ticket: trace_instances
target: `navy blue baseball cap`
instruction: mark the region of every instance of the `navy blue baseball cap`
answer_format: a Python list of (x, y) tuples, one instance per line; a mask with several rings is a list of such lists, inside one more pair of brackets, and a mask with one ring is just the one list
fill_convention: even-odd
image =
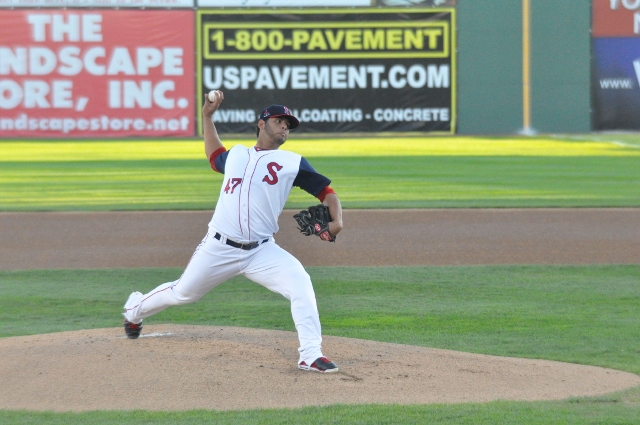
[(280, 117), (285, 116), (289, 118), (290, 125), (289, 129), (293, 129), (299, 126), (299, 121), (291, 112), (289, 108), (283, 105), (274, 105), (269, 106), (262, 111), (259, 117), (259, 120), (265, 120), (272, 117)]

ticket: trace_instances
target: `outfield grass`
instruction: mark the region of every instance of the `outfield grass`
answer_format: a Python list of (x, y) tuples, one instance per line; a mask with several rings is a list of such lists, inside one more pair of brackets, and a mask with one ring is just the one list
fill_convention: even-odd
[[(355, 267), (309, 268), (316, 290), (324, 334), (441, 348), (494, 355), (549, 359), (593, 365), (640, 373), (638, 341), (640, 333), (639, 291), (640, 265), (596, 266), (477, 266), (455, 267)], [(0, 411), (0, 422), (23, 423), (166, 423), (334, 423), (338, 424), (421, 423), (453, 424), (464, 423), (576, 423), (640, 423), (640, 387), (622, 393), (602, 397), (539, 403), (498, 402), (485, 404), (406, 406), (347, 406), (238, 412), (140, 413), (107, 412), (76, 414), (48, 414)], [(121, 306), (133, 289), (145, 292), (162, 282), (177, 279), (182, 269), (162, 269), (0, 271), (0, 336), (23, 335), (70, 330), (119, 326)], [(171, 323), (238, 326), (294, 331), (287, 300), (243, 278), (234, 278), (208, 294), (197, 303), (168, 309), (148, 319), (148, 323)]]
[[(345, 208), (514, 207), (640, 207), (640, 166), (640, 149), (631, 141), (604, 141), (561, 139), (550, 137), (528, 138), (475, 138), (451, 137), (443, 138), (305, 140), (287, 142), (286, 147), (307, 157), (318, 171), (331, 178)], [(214, 208), (223, 177), (209, 169), (200, 140), (156, 142), (133, 140), (129, 141), (45, 141), (32, 142), (0, 141), (0, 211), (210, 209)], [(294, 189), (285, 208), (308, 207), (309, 195), (298, 189)], [(231, 141), (228, 147), (237, 143), (252, 145), (253, 141)]]

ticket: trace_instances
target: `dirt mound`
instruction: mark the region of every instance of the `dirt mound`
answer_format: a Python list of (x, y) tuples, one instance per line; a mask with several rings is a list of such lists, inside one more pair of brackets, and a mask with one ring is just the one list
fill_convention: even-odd
[(331, 375), (297, 370), (297, 335), (291, 332), (222, 327), (164, 325), (147, 325), (142, 337), (136, 340), (125, 339), (122, 328), (88, 330), (0, 339), (0, 409), (72, 411), (107, 409), (181, 410), (194, 409), (232, 410), (337, 404), (386, 403), (435, 403), (484, 402), (494, 400), (543, 400), (562, 399), (573, 396), (593, 396), (640, 385), (640, 376), (603, 368), (549, 361), (499, 357), (329, 336), (324, 338), (323, 351), (340, 365), (340, 371)]

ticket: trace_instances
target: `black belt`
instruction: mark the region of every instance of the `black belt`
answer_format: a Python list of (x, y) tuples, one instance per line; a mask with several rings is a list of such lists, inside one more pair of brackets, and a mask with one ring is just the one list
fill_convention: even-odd
[[(264, 239), (261, 241), (248, 243), (244, 243), (244, 244), (236, 242), (227, 238), (225, 242), (226, 244), (235, 248), (237, 248), (245, 250), (251, 250), (257, 247), (261, 244), (266, 242), (270, 239), (268, 238)], [(214, 236), (216, 239), (221, 240), (222, 235), (218, 233), (217, 232)]]

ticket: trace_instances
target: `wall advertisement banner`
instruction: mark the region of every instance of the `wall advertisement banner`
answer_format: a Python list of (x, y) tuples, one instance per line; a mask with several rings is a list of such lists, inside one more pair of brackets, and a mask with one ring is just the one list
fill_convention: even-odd
[(202, 8), (211, 7), (235, 7), (239, 8), (258, 7), (260, 8), (269, 7), (352, 7), (373, 6), (373, 0), (320, 0), (316, 1), (304, 0), (198, 0), (198, 6)]
[(64, 8), (68, 7), (75, 8), (191, 8), (195, 7), (195, 0), (0, 0), (0, 8)]
[(640, 32), (640, 0), (593, 0), (592, 9), (592, 37), (620, 37), (637, 36)]
[(367, 7), (381, 6), (386, 7), (411, 6), (422, 7), (434, 6), (439, 7), (456, 6), (456, 0), (316, 0), (196, 0), (180, 0), (0, 0), (0, 8), (12, 8), (16, 7), (35, 8), (62, 8), (66, 7), (83, 8), (191, 8), (198, 7), (202, 8), (227, 7), (247, 8), (256, 7), (262, 8), (267, 7)]
[(0, 137), (66, 137), (191, 136), (195, 135), (194, 28), (194, 11), (122, 10), (40, 10), (0, 10)]
[(640, 0), (593, 0), (592, 11), (592, 130), (598, 131), (617, 130), (640, 130), (640, 122), (637, 118), (640, 113)]
[[(413, 6), (424, 7), (431, 6), (442, 7), (455, 6), (457, 0), (316, 0), (318, 1), (310, 0), (198, 0), (198, 7), (275, 7), (345, 7), (372, 6), (394, 7), (403, 6)], [(59, 1), (74, 1), (72, 0), (57, 0)], [(47, 0), (51, 2), (56, 0)]]
[(198, 62), (197, 66), (199, 98), (212, 90), (222, 90), (225, 94), (224, 104), (214, 117), (218, 131), (232, 134), (253, 133), (260, 110), (273, 103), (287, 105), (303, 123), (295, 132), (312, 133), (376, 133), (385, 132), (454, 133), (455, 126), (455, 9), (377, 9), (265, 10), (199, 10), (197, 20)]

